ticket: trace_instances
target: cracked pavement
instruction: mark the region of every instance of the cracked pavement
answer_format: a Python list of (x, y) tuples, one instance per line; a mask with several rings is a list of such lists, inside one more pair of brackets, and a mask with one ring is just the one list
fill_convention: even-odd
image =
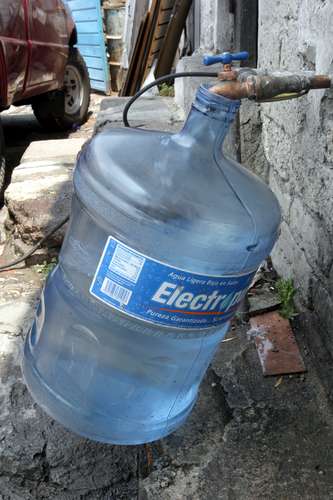
[(17, 283), (20, 288), (20, 297), (5, 295), (1, 306), (0, 343), (1, 410), (0, 417), (0, 500), (26, 500), (50, 498), (65, 500), (84, 499), (133, 499), (152, 500), (158, 498), (164, 500), (229, 499), (324, 499), (333, 498), (333, 454), (330, 444), (333, 438), (333, 414), (326, 392), (314, 368), (301, 331), (295, 324), (296, 334), (307, 368), (306, 375), (284, 376), (281, 384), (275, 387), (279, 377), (263, 377), (254, 343), (246, 334), (250, 324), (238, 318), (228, 336), (232, 341), (222, 343), (201, 387), (199, 400), (186, 424), (167, 438), (145, 446), (113, 446), (96, 443), (79, 437), (65, 429), (43, 413), (31, 398), (22, 380), (20, 369), (20, 361), (23, 338), (30, 326), (39, 289), (45, 277), (38, 266), (2, 273), (0, 285), (1, 293), (6, 287), (6, 282)]
[[(22, 380), (20, 365), (23, 340), (31, 324), (35, 307), (45, 278), (46, 270), (43, 266), (31, 266), (0, 273), (0, 500), (39, 500), (43, 499), (72, 500), (80, 499), (95, 500), (125, 499), (156, 500), (182, 500), (333, 499), (333, 451), (331, 446), (333, 435), (332, 374), (329, 368), (321, 374), (319, 369), (328, 366), (329, 361), (317, 350), (306, 345), (306, 328), (311, 330), (312, 338), (316, 338), (319, 326), (312, 319), (307, 322), (302, 315), (294, 321), (293, 327), (307, 370), (305, 375), (284, 376), (281, 383), (276, 384), (280, 377), (263, 377), (254, 342), (246, 335), (250, 327), (245, 314), (238, 317), (228, 335), (232, 340), (222, 343), (202, 384), (198, 401), (187, 423), (167, 438), (144, 446), (112, 446), (93, 442), (69, 432), (46, 415), (32, 400)], [(4, 259), (11, 259), (10, 249), (5, 245)], [(4, 216), (0, 223), (13, 227)]]

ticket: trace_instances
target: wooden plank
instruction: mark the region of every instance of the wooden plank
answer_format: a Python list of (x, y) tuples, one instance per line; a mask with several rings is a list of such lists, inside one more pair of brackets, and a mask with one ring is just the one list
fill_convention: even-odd
[(200, 16), (201, 18), (200, 11), (201, 11), (200, 6), (200, 0), (194, 0), (194, 50), (201, 48), (200, 47), (200, 31), (201, 21)]
[(249, 60), (241, 62), (241, 66), (257, 67), (257, 53), (258, 31), (258, 0), (236, 0), (235, 9), (235, 34), (237, 50), (245, 50), (249, 52)]
[(149, 20), (147, 28), (147, 35), (146, 42), (143, 47), (142, 56), (142, 62), (140, 74), (140, 78), (138, 88), (140, 88), (149, 70), (148, 66), (149, 64), (150, 51), (154, 36), (156, 24), (158, 20), (159, 11), (161, 3), (165, 0), (153, 0), (151, 6)]
[(84, 34), (78, 33), (78, 45), (82, 45), (97, 46), (101, 48), (101, 41), (100, 34)]
[(78, 47), (87, 65), (92, 89), (102, 90), (106, 93), (109, 93), (110, 87), (110, 72), (107, 62), (105, 42), (103, 28), (102, 13), (100, 5), (100, 0), (65, 0), (72, 13), (73, 18), (76, 24), (78, 35)]
[(72, 13), (73, 17), (75, 16), (75, 22), (77, 23), (81, 21), (87, 22), (94, 21), (95, 21), (97, 16), (97, 12), (96, 7), (95, 8), (91, 8), (82, 10), (78, 10)]
[(161, 0), (159, 6), (155, 24), (153, 28), (147, 61), (145, 65), (143, 80), (147, 77), (151, 69), (154, 62), (159, 56), (160, 51), (165, 43), (165, 38), (169, 24), (173, 11), (175, 4), (175, 0)]
[(157, 78), (171, 72), (172, 67), (183, 29), (184, 28), (187, 16), (193, 0), (176, 0), (173, 10), (172, 15), (164, 41), (160, 51), (155, 71), (155, 77)]
[(141, 27), (141, 31), (138, 36), (125, 83), (120, 95), (133, 95), (141, 86), (148, 74), (154, 62), (158, 57), (164, 42), (164, 38), (168, 30), (169, 22), (174, 11), (174, 7), (176, 0), (153, 0), (144, 28)]
[(140, 87), (142, 81), (143, 67), (145, 59), (145, 52), (148, 41), (149, 35), (149, 28), (151, 24), (151, 14), (152, 13), (148, 12), (146, 18), (146, 25), (143, 31), (142, 38), (142, 42), (139, 44), (137, 61), (136, 59), (135, 63), (134, 74), (130, 89), (130, 95), (134, 95)]
[(102, 59), (98, 57), (85, 56), (85, 61), (88, 67), (92, 68), (97, 69), (103, 70), (103, 64), (104, 64)]
[(91, 45), (80, 45), (80, 52), (83, 57), (84, 55), (84, 58), (89, 57), (96, 57), (101, 58), (100, 47), (101, 46), (95, 45), (97, 46)]
[(256, 316), (250, 319), (251, 326), (253, 330), (253, 335), (264, 376), (288, 374), (293, 373), (301, 373), (305, 371), (305, 367), (291, 327), (289, 321), (276, 312), (272, 312)]
[[(184, 55), (189, 55), (193, 53), (195, 45), (195, 26), (194, 15), (195, 5), (193, 0), (186, 21), (185, 26), (186, 34), (184, 47), (182, 48)], [(186, 51), (184, 54), (184, 50)]]
[(124, 7), (126, 4), (126, 0), (116, 0), (118, 1), (113, 0), (107, 1), (109, 0), (105, 0), (102, 5), (103, 9), (106, 10), (113, 10), (116, 8), (120, 7)]
[(83, 10), (95, 9), (96, 7), (96, 0), (67, 0), (67, 2), (70, 8), (72, 13), (74, 14), (76, 10), (82, 11)]
[(102, 69), (97, 69), (88, 67), (88, 69), (89, 75), (92, 80), (98, 80), (102, 81), (104, 78), (104, 70)]
[(104, 80), (96, 80), (92, 79), (91, 82), (91, 87), (96, 90), (98, 90), (105, 93), (105, 84)]
[(135, 77), (136, 68), (139, 63), (139, 56), (140, 50), (142, 45), (147, 24), (148, 20), (149, 13), (147, 13), (145, 17), (141, 22), (139, 30), (137, 39), (133, 50), (133, 54), (131, 58), (129, 68), (124, 82), (121, 90), (119, 94), (120, 96), (124, 96), (133, 95), (132, 90), (134, 86), (133, 82)]
[(99, 24), (97, 20), (93, 21), (81, 21), (77, 22), (76, 20), (76, 25), (78, 34), (99, 34)]
[(134, 49), (141, 23), (145, 16), (148, 9), (149, 0), (128, 0), (126, 5), (125, 16), (125, 21), (123, 43), (124, 41), (122, 61), (125, 69), (128, 70), (132, 54)]

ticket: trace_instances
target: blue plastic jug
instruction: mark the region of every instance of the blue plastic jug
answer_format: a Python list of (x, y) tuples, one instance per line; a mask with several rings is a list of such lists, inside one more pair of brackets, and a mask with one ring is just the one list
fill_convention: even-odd
[(172, 432), (184, 422), (195, 404), (200, 383), (210, 362), (258, 267), (270, 252), (276, 239), (280, 221), (280, 210), (276, 198), (264, 183), (236, 162), (224, 156), (222, 149), (224, 139), (240, 103), (214, 94), (201, 85), (182, 132), (174, 134), (125, 128), (106, 130), (93, 138), (84, 148), (78, 160), (74, 175), (74, 191), (70, 224), (57, 265), (47, 280), (31, 331), (26, 339), (23, 366), (25, 380), (34, 398), (46, 412), (74, 432), (98, 441), (121, 444), (136, 444), (156, 440)]

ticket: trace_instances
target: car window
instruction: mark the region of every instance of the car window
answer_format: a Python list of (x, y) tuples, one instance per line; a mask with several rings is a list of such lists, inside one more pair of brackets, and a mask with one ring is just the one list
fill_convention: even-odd
[(22, 39), (26, 39), (26, 34), (24, 18), (24, 13), (23, 2), (20, 0), (16, 0), (6, 1), (0, 0), (0, 36), (6, 36), (11, 38)]

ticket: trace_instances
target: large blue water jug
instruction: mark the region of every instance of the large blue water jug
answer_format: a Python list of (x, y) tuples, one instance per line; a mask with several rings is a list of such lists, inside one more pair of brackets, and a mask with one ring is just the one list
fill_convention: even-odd
[(223, 141), (240, 103), (211, 93), (207, 86), (201, 86), (182, 132), (174, 134), (125, 128), (106, 130), (93, 138), (80, 154), (74, 175), (74, 192), (70, 224), (57, 265), (47, 280), (31, 331), (26, 339), (23, 366), (25, 380), (34, 398), (45, 411), (66, 427), (82, 435), (98, 441), (122, 444), (135, 444), (152, 441), (167, 435), (183, 423), (195, 404), (200, 383), (219, 343), (226, 334), (230, 321), (250, 284), (255, 271), (271, 250), (277, 236), (281, 216), (278, 202), (267, 186), (242, 166), (222, 154)]

